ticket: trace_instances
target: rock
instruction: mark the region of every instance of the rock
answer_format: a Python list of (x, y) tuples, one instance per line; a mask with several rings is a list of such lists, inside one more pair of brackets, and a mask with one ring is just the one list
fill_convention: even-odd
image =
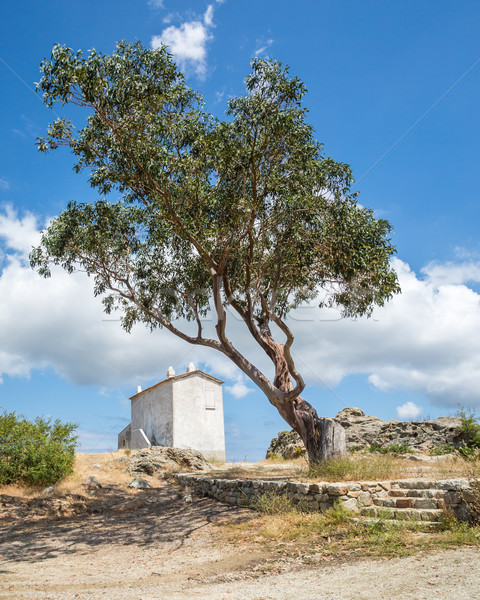
[(131, 481), (128, 485), (128, 487), (136, 489), (150, 489), (151, 485), (144, 479), (139, 477), (137, 477)]
[(94, 490), (102, 488), (102, 486), (98, 481), (95, 476), (88, 476), (82, 485), (83, 486), (88, 490)]
[(305, 456), (306, 452), (303, 442), (298, 434), (293, 430), (289, 431), (283, 431), (278, 434), (277, 438), (273, 439), (267, 451), (266, 458), (274, 457), (277, 455), (286, 459), (289, 460), (303, 456)]
[(182, 495), (182, 500), (187, 503), (191, 503), (193, 501), (192, 494), (190, 493), (188, 493), (183, 496)]
[(129, 473), (144, 473), (148, 475), (160, 475), (162, 470), (166, 468), (171, 468), (189, 471), (211, 470), (211, 467), (199, 451), (188, 449), (181, 449), (159, 446), (154, 446), (150, 449), (146, 450), (132, 451), (127, 464), (127, 469)]
[[(345, 428), (347, 448), (351, 450), (356, 449), (360, 450), (373, 444), (383, 447), (387, 447), (394, 444), (401, 446), (406, 445), (416, 452), (427, 452), (437, 447), (449, 445), (454, 449), (463, 446), (466, 440), (461, 431), (461, 419), (454, 417), (441, 417), (434, 421), (424, 421), (420, 422), (384, 421), (380, 418), (365, 414), (360, 408), (350, 407), (344, 409), (338, 413), (334, 420)], [(278, 437), (273, 439), (267, 451), (267, 457), (275, 455), (288, 459), (305, 454), (305, 448), (299, 435), (293, 430), (279, 433)]]
[(48, 487), (43, 490), (44, 495), (45, 494), (49, 494), (53, 492), (54, 490), (53, 486), (50, 486)]

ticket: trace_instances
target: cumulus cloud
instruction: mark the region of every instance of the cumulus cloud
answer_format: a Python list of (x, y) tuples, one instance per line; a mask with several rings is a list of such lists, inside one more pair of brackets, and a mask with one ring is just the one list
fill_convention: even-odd
[(181, 369), (196, 355), (182, 341), (165, 331), (150, 332), (139, 324), (130, 335), (123, 331), (118, 321), (105, 315), (99, 298), (93, 298), (93, 283), (83, 272), (70, 276), (60, 268), (54, 269), (50, 279), (42, 279), (29, 267), (28, 256), (32, 246), (38, 243), (40, 235), (35, 217), (29, 213), (21, 217), (9, 206), (0, 216), (0, 244), (6, 252), (3, 267), (0, 271), (0, 375), (28, 376), (32, 369), (54, 368), (58, 374), (77, 384), (108, 386), (131, 382), (136, 384), (156, 376), (163, 376), (167, 365), (178, 363)]
[(423, 412), (423, 408), (417, 405), (413, 402), (409, 401), (398, 407), (397, 406), (396, 410), (398, 418), (406, 420), (413, 420), (419, 417)]
[(237, 399), (243, 398), (253, 391), (253, 389), (247, 386), (245, 382), (245, 377), (241, 374), (237, 375), (233, 384), (225, 386), (226, 391)]
[[(396, 259), (394, 263), (403, 291), (384, 307), (376, 309), (372, 319), (343, 319), (333, 310), (320, 310), (313, 306), (300, 307), (292, 313), (289, 322), (295, 335), (294, 358), (308, 384), (324, 383), (333, 387), (349, 374), (364, 374), (375, 388), (383, 391), (404, 390), (420, 393), (436, 404), (445, 406), (480, 405), (480, 335), (480, 296), (462, 281), (480, 281), (480, 262), (435, 264), (427, 265), (419, 277), (406, 263)], [(39, 240), (39, 224), (32, 214), (19, 215), (9, 206), (0, 211), (0, 249), (4, 251), (3, 267), (0, 263), (0, 375), (27, 376), (34, 369), (53, 367), (60, 375), (78, 384), (109, 386), (130, 383), (136, 385), (154, 377), (162, 377), (168, 365), (173, 364), (178, 372), (192, 361), (227, 381), (228, 392), (239, 398), (250, 392), (246, 380), (226, 357), (211, 350), (190, 346), (163, 329), (152, 333), (139, 324), (131, 334), (126, 334), (115, 319), (104, 314), (99, 299), (93, 297), (91, 280), (81, 273), (70, 276), (60, 269), (54, 269), (51, 279), (43, 280), (28, 265), (28, 252)], [(241, 322), (231, 313), (228, 318), (228, 334), (251, 361), (272, 377), (272, 366), (265, 354), (257, 347)], [(213, 321), (205, 325), (213, 331)]]
[(150, 8), (155, 9), (162, 9), (164, 6), (164, 4), (163, 0), (148, 0), (148, 2), (147, 3)]
[(257, 40), (257, 48), (254, 52), (255, 56), (260, 56), (265, 55), (265, 54), (268, 49), (273, 43), (274, 39), (266, 39), (268, 40), (260, 41), (262, 40)]
[(151, 38), (151, 48), (156, 49), (163, 45), (167, 45), (173, 54), (180, 69), (187, 72), (192, 70), (200, 77), (205, 77), (207, 68), (207, 43), (213, 38), (211, 31), (213, 24), (214, 7), (211, 3), (207, 8), (201, 20), (195, 20), (184, 22), (179, 27), (172, 25), (165, 29), (162, 33)]

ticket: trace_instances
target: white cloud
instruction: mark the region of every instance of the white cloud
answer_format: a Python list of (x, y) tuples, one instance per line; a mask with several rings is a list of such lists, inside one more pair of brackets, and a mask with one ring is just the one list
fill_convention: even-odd
[(264, 55), (264, 54), (269, 47), (273, 44), (274, 40), (273, 39), (269, 39), (265, 41), (263, 41), (257, 40), (257, 44), (258, 48), (254, 51), (255, 56), (259, 56)]
[(10, 187), (10, 185), (7, 179), (3, 178), (0, 178), (0, 190), (8, 190)]
[(225, 390), (232, 395), (237, 399), (243, 398), (250, 393), (254, 391), (253, 389), (248, 387), (245, 383), (245, 378), (242, 374), (236, 375), (236, 379), (233, 385), (229, 385), (225, 386)]
[(208, 27), (212, 26), (213, 25), (213, 21), (214, 9), (213, 5), (208, 5), (206, 12), (205, 12), (203, 20), (204, 20), (204, 24)]
[(37, 245), (40, 241), (40, 234), (36, 217), (31, 213), (27, 212), (23, 218), (18, 218), (12, 206), (8, 203), (4, 208), (3, 214), (0, 212), (0, 239), (3, 239), (5, 245), (8, 250), (12, 250), (26, 256), (30, 253), (32, 246)]
[[(417, 276), (406, 263), (396, 259), (394, 265), (398, 273), (403, 292), (384, 307), (376, 310), (372, 319), (340, 319), (335, 311), (318, 309), (312, 306), (299, 308), (291, 314), (290, 325), (296, 337), (293, 349), (297, 366), (308, 384), (325, 383), (334, 387), (348, 374), (365, 374), (373, 386), (380, 390), (407, 390), (422, 394), (438, 405), (455, 407), (459, 404), (480, 406), (480, 302), (480, 295), (460, 281), (479, 279), (480, 263), (475, 261), (428, 265), (423, 271), (423, 277)], [(163, 330), (152, 333), (139, 324), (130, 335), (103, 313), (100, 300), (92, 295), (92, 281), (82, 274), (69, 275), (60, 269), (54, 269), (51, 279), (44, 280), (29, 268), (28, 257), (29, 249), (39, 241), (38, 223), (32, 214), (17, 215), (10, 206), (0, 213), (0, 244), (6, 253), (0, 272), (0, 375), (28, 376), (31, 370), (52, 367), (61, 375), (75, 383), (105, 386), (128, 384), (135, 386), (154, 377), (162, 377), (171, 363), (180, 373), (190, 361), (203, 364), (213, 374), (226, 379), (232, 395), (242, 398), (250, 389), (237, 368), (224, 355), (189, 345)], [(242, 323), (232, 315), (228, 319), (228, 332), (231, 338), (251, 361), (271, 376), (273, 368), (268, 359), (252, 340)]]
[(172, 25), (166, 28), (162, 33), (151, 38), (151, 48), (156, 49), (163, 45), (167, 45), (174, 56), (181, 70), (187, 72), (192, 70), (200, 77), (205, 77), (207, 68), (207, 44), (213, 37), (209, 31), (213, 26), (214, 7), (211, 3), (207, 8), (203, 16), (203, 20), (196, 20), (185, 22), (177, 27)]
[(163, 0), (148, 0), (148, 2), (147, 3), (150, 8), (155, 9), (162, 9), (164, 6), (164, 4)]
[(409, 420), (413, 420), (419, 417), (423, 412), (423, 408), (417, 405), (413, 402), (409, 401), (396, 408), (397, 415), (400, 419)]
[(469, 282), (480, 282), (480, 262), (470, 260), (458, 263), (450, 262), (444, 263), (432, 262), (422, 269), (422, 273), (424, 273), (430, 282), (434, 285), (438, 287), (450, 284), (463, 284)]

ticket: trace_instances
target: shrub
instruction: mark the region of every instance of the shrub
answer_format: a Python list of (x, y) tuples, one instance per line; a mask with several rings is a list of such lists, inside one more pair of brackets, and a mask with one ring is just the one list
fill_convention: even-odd
[(32, 421), (28, 421), (25, 417), (4, 411), (0, 418), (0, 485), (19, 482), (29, 485), (52, 485), (73, 472), (77, 436), (73, 435), (78, 425), (39, 417)]
[(374, 442), (371, 446), (368, 447), (368, 451), (372, 453), (389, 454), (402, 454), (411, 453), (414, 451), (405, 443), (399, 444), (393, 443), (387, 446), (381, 446), (377, 443)]
[(473, 448), (480, 448), (480, 425), (475, 410), (461, 408), (458, 413), (458, 415), (461, 420), (461, 431), (466, 439), (466, 446)]
[(454, 449), (449, 443), (445, 443), (445, 444), (435, 447), (430, 451), (430, 455), (437, 456), (454, 453)]
[(302, 511), (305, 508), (300, 504), (296, 503), (284, 493), (274, 492), (265, 492), (250, 500), (249, 507), (256, 511), (266, 515), (276, 515)]

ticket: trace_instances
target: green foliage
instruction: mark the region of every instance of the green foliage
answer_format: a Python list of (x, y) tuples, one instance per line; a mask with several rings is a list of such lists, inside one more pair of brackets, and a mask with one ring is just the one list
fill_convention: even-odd
[(0, 418), (0, 485), (19, 482), (29, 485), (52, 485), (73, 472), (77, 436), (73, 435), (78, 425), (70, 423), (62, 423), (58, 420), (53, 422), (49, 419), (38, 417), (33, 421), (29, 421), (24, 417), (4, 411)]
[(480, 425), (478, 422), (478, 417), (474, 409), (469, 409), (461, 408), (458, 412), (458, 416), (461, 420), (461, 432), (465, 437), (467, 441), (467, 446), (471, 448), (480, 448)]
[(328, 525), (332, 525), (334, 526), (351, 524), (353, 522), (354, 516), (352, 512), (346, 508), (341, 500), (336, 500), (332, 508), (328, 509), (325, 513), (325, 518)]
[[(91, 204), (70, 203), (43, 234), (40, 246), (31, 252), (31, 265), (47, 278), (53, 265), (60, 265), (70, 273), (81, 269), (94, 279), (94, 294), (102, 296), (106, 313), (119, 309), (123, 327), (128, 331), (139, 321), (152, 329), (164, 327), (187, 342), (213, 348), (225, 354), (262, 389), (274, 406), (295, 399), (305, 386), (295, 367), (290, 350), (294, 337), (284, 320), (290, 311), (306, 301), (338, 308), (343, 316), (370, 315), (375, 305), (381, 306), (400, 290), (390, 260), (394, 253), (388, 221), (375, 218), (373, 211), (357, 203), (350, 166), (330, 159), (316, 139), (302, 102), (306, 86), (277, 60), (253, 59), (244, 96), (230, 98), (224, 121), (204, 112), (202, 97), (187, 86), (166, 48), (146, 49), (141, 44), (120, 42), (110, 56), (91, 50), (87, 57), (62, 45), (55, 45), (50, 59), (42, 61), (42, 77), (37, 87), (47, 106), (71, 104), (86, 121), (84, 128), (77, 128), (65, 117), (52, 122), (46, 137), (38, 140), (38, 149), (44, 153), (65, 145), (75, 157), (74, 170), (88, 172), (90, 185), (102, 196), (121, 194), (120, 200), (101, 199)], [(228, 306), (274, 364), (286, 374), (280, 390), (244, 356), (227, 336)], [(204, 320), (213, 311), (216, 339), (204, 335)], [(195, 321), (195, 328), (177, 329), (178, 320)], [(271, 323), (281, 330), (281, 342), (274, 339)]]
[(430, 453), (431, 455), (438, 456), (453, 453), (454, 449), (450, 444), (446, 443), (444, 444), (436, 447), (431, 450)]
[(296, 446), (293, 452), (293, 458), (299, 458), (305, 455), (306, 451), (304, 447), (300, 446)]
[(284, 456), (278, 453), (274, 452), (269, 452), (267, 458), (268, 459), (270, 460), (283, 461), (285, 460)]
[[(121, 41), (112, 55), (103, 55), (93, 49), (87, 58), (61, 45), (54, 46), (51, 58), (42, 63), (43, 76), (38, 85), (47, 107), (59, 102), (85, 108), (91, 112), (85, 127), (77, 131), (67, 119), (59, 119), (50, 126), (47, 138), (38, 139), (38, 149), (46, 152), (64, 144), (76, 156), (76, 171), (90, 170), (90, 182), (102, 195), (118, 189), (124, 196), (122, 201), (70, 205), (47, 229), (40, 248), (32, 253), (32, 263), (46, 276), (51, 262), (71, 271), (81, 267), (95, 277), (97, 294), (113, 291), (104, 301), (107, 312), (117, 305), (124, 311), (123, 324), (128, 329), (138, 319), (156, 327), (175, 317), (196, 318), (196, 311), (208, 312), (212, 288), (211, 268), (228, 276), (227, 294), (246, 309), (250, 295), (254, 315), (265, 319), (263, 299), (272, 300), (279, 316), (283, 316), (293, 307), (318, 295), (321, 286), (331, 291), (319, 303), (339, 306), (347, 316), (366, 313), (398, 291), (397, 279), (388, 262), (394, 251), (388, 236), (390, 225), (356, 203), (350, 168), (323, 155), (301, 104), (306, 86), (277, 61), (253, 60), (251, 73), (246, 79), (247, 95), (230, 99), (226, 121), (219, 121), (203, 111), (201, 96), (187, 87), (166, 49), (151, 50)], [(258, 293), (255, 297), (249, 293), (254, 280)]]
[(390, 454), (404, 454), (413, 452), (412, 448), (405, 443), (399, 444), (393, 443), (387, 446), (381, 446), (375, 442), (368, 447), (368, 451), (371, 453)]

